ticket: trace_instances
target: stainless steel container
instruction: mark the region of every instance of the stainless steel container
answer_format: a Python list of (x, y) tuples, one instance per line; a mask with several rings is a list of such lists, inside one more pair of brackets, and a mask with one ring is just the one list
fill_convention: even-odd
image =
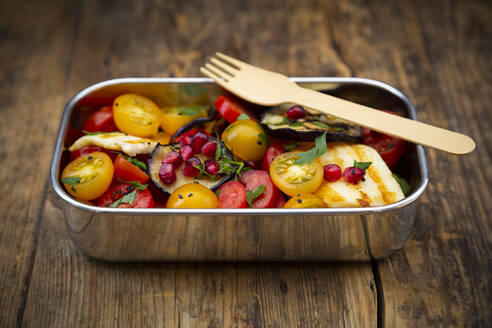
[[(90, 102), (112, 98), (123, 93), (132, 92), (148, 96), (162, 106), (207, 102), (211, 103), (222, 90), (210, 80), (203, 78), (128, 78), (105, 81), (91, 86), (77, 93), (68, 103), (63, 114), (52, 161), (50, 180), (55, 191), (63, 200), (63, 211), (69, 233), (75, 246), (86, 255), (100, 260), (115, 261), (355, 261), (383, 258), (403, 246), (412, 231), (416, 213), (417, 200), (424, 191), (428, 182), (427, 166), (422, 146), (411, 145), (399, 169), (413, 187), (413, 192), (401, 201), (389, 205), (363, 208), (273, 209), (127, 209), (95, 207), (78, 201), (69, 196), (60, 184), (59, 179), (65, 140), (70, 134), (69, 127), (79, 128), (91, 110), (84, 105)], [(415, 110), (408, 98), (396, 89), (378, 81), (356, 78), (292, 78), (301, 85), (373, 107), (396, 110), (416, 121)]]

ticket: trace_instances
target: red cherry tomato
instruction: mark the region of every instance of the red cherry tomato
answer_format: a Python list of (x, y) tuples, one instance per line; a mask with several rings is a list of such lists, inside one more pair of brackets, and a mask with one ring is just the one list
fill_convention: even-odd
[[(97, 202), (97, 206), (105, 207), (109, 207), (115, 202), (120, 199), (124, 196), (134, 191), (134, 187), (129, 184), (125, 183), (121, 183), (109, 189), (99, 198)], [(143, 190), (137, 190), (135, 196), (134, 200), (131, 204), (125, 203), (121, 203), (115, 207), (122, 208), (154, 208), (155, 206), (153, 198), (148, 188)]]
[(215, 107), (219, 113), (224, 119), (230, 123), (232, 123), (236, 121), (240, 114), (244, 114), (250, 117), (253, 121), (257, 121), (253, 116), (253, 114), (240, 104), (231, 97), (224, 95), (220, 95), (215, 102)]
[(279, 192), (278, 195), (276, 205), (275, 207), (278, 208), (283, 208), (283, 206), (284, 206), (286, 202), (285, 198), (281, 192)]
[(139, 168), (131, 163), (119, 154), (114, 162), (114, 173), (116, 177), (122, 180), (127, 181), (137, 181), (143, 184), (148, 181), (149, 178), (147, 174)]
[(113, 162), (117, 155), (113, 152), (103, 148), (96, 146), (88, 146), (81, 148), (81, 149), (70, 152), (70, 160), (72, 161), (77, 158), (84, 155), (95, 152), (103, 152), (107, 154), (111, 159)]
[(85, 123), (82, 130), (90, 132), (97, 132), (101, 131), (106, 132), (119, 131), (114, 122), (113, 117), (113, 110), (112, 106), (107, 106), (102, 108), (90, 116)]
[(263, 170), (269, 172), (270, 170), (270, 166), (274, 159), (279, 155), (283, 153), (285, 153), (286, 150), (284, 144), (279, 142), (275, 142), (269, 146), (261, 162), (261, 170)]
[[(362, 129), (363, 139), (363, 143), (376, 149), (386, 163), (390, 167), (398, 162), (405, 152), (406, 146), (406, 142), (398, 138), (386, 135), (370, 129), (365, 127)], [(384, 112), (397, 115), (399, 115), (388, 110), (383, 110)]]
[(115, 97), (104, 97), (90, 96), (86, 96), (79, 101), (79, 106), (91, 106), (89, 107), (95, 106), (93, 107), (101, 106), (105, 106), (112, 105), (114, 101)]
[(222, 185), (218, 190), (218, 203), (219, 201), (218, 208), (246, 208), (247, 206), (246, 190), (242, 183), (235, 181), (229, 181)]
[(276, 186), (273, 183), (268, 173), (264, 171), (256, 170), (251, 170), (245, 172), (241, 174), (239, 181), (245, 185), (246, 190), (253, 192), (255, 188), (261, 185), (265, 186), (264, 192), (257, 198), (252, 202), (252, 208), (269, 208), (276, 207), (278, 200), (278, 195), (280, 192)]

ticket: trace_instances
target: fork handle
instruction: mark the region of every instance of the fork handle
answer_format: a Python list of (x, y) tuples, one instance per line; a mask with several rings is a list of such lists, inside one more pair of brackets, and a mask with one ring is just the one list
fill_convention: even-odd
[(318, 92), (313, 90), (297, 87), (289, 96), (289, 101), (303, 106), (310, 107), (324, 113), (340, 118), (358, 125), (370, 128), (379, 132), (397, 137), (407, 141), (431, 147), (457, 155), (462, 155), (472, 152), (475, 148), (475, 143), (473, 139), (463, 134), (455, 132), (391, 114)]

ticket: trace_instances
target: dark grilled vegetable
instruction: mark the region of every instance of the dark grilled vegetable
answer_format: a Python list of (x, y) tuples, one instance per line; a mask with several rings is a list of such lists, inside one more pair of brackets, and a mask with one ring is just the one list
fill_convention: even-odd
[[(176, 189), (182, 185), (188, 183), (198, 183), (210, 189), (214, 190), (230, 179), (234, 176), (234, 172), (230, 172), (218, 175), (213, 178), (205, 175), (201, 174), (193, 178), (187, 177), (182, 173), (182, 168), (186, 164), (182, 163), (175, 168), (175, 172), (176, 178), (174, 182), (170, 184), (166, 184), (162, 182), (159, 176), (159, 172), (162, 165), (162, 161), (166, 154), (172, 151), (179, 152), (180, 146), (179, 142), (174, 144), (162, 145), (158, 144), (151, 153), (148, 159), (148, 174), (153, 184), (163, 192), (167, 194), (171, 194)], [(228, 159), (232, 160), (232, 155), (222, 144), (222, 156)], [(194, 156), (198, 157), (203, 164), (209, 157), (202, 154), (195, 154)], [(215, 141), (212, 137), (211, 139)]]
[(211, 122), (218, 118), (218, 112), (214, 110), (213, 110), (208, 117), (197, 118), (189, 122), (178, 129), (175, 134), (171, 137), (170, 142), (172, 143), (176, 142), (176, 139), (181, 135), (186, 132), (191, 130), (194, 128), (198, 128), (203, 126), (207, 123)]
[(306, 109), (306, 116), (296, 121), (292, 121), (288, 119), (286, 113), (290, 106), (278, 106), (264, 112), (261, 120), (261, 124), (269, 136), (279, 139), (285, 140), (308, 141), (313, 141), (325, 132), (327, 132), (326, 138), (328, 142), (347, 142), (356, 143), (361, 141), (362, 137), (362, 133), (360, 127), (309, 109)]

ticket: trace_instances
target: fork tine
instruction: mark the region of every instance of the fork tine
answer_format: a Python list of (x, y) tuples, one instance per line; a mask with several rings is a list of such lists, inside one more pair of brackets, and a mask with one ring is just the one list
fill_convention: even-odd
[(228, 77), (225, 73), (214, 66), (208, 63), (207, 63), (204, 65), (206, 69), (210, 71), (220, 78), (226, 82), (229, 82)]
[(222, 70), (226, 73), (232, 76), (235, 76), (237, 69), (224, 62), (221, 61), (215, 58), (211, 58), (210, 61), (213, 64)]
[(250, 66), (250, 65), (246, 63), (229, 56), (226, 55), (219, 52), (216, 52), (216, 56), (232, 64), (240, 69), (242, 67), (246, 66)]
[(203, 67), (200, 67), (200, 72), (205, 75), (212, 79), (218, 84), (223, 87), (226, 88), (226, 82), (219, 76), (215, 74), (207, 69)]

